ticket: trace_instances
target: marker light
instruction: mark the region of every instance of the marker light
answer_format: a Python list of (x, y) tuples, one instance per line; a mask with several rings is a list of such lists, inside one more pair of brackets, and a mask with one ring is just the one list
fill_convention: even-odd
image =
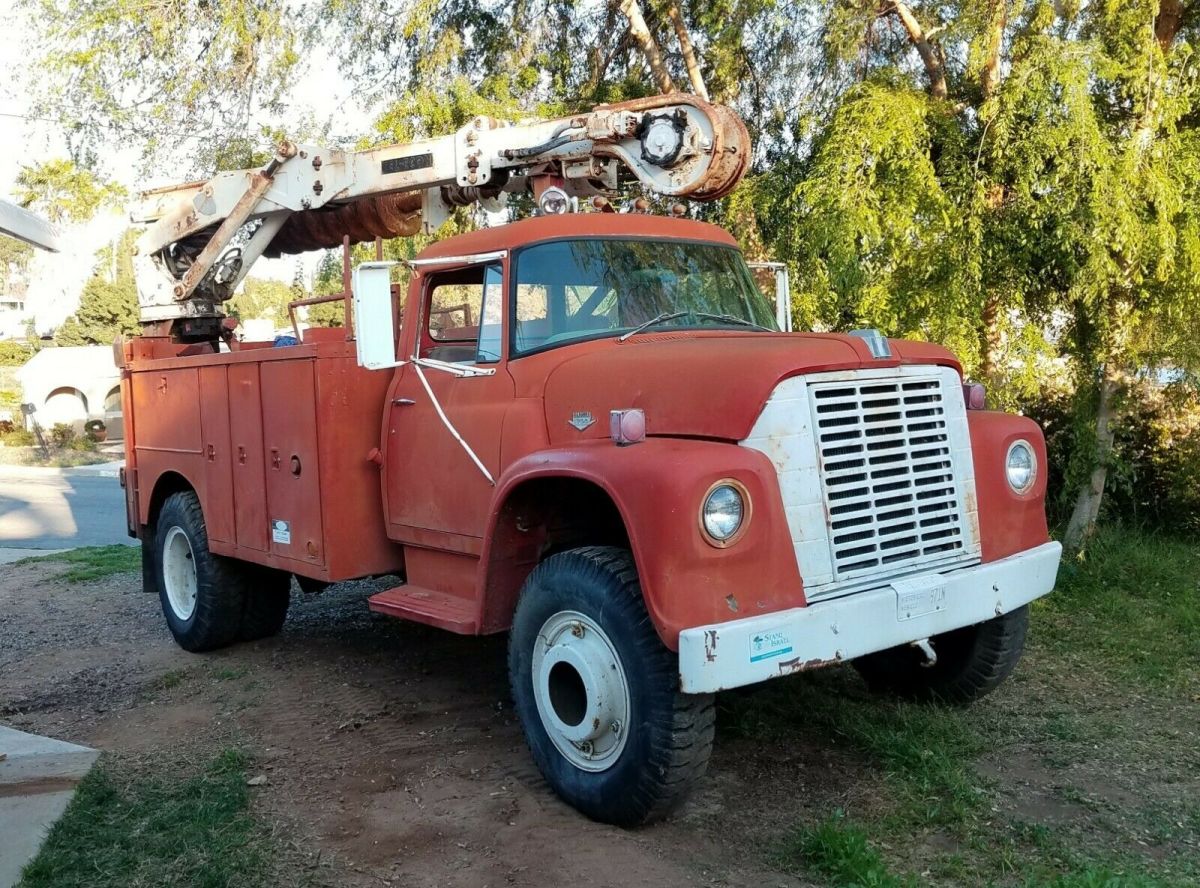
[(564, 190), (556, 186), (551, 186), (544, 190), (539, 200), (539, 208), (542, 214), (548, 215), (565, 214), (570, 208), (570, 198)]
[(1021, 494), (1028, 492), (1033, 486), (1037, 475), (1037, 468), (1036, 457), (1032, 447), (1027, 441), (1019, 440), (1010, 445), (1006, 458), (1006, 474), (1007, 480), (1014, 492)]
[(962, 387), (964, 396), (965, 405), (968, 410), (981, 410), (985, 409), (986, 399), (986, 387), (980, 383), (964, 383)]
[(646, 436), (646, 426), (644, 410), (638, 409), (627, 409), (625, 410), (611, 410), (610, 415), (610, 433), (613, 440), (617, 445), (622, 446), (638, 443), (644, 440)]
[(707, 493), (702, 504), (700, 517), (701, 529), (706, 541), (717, 547), (726, 547), (737, 541), (746, 525), (750, 510), (748, 494), (740, 483), (730, 480), (717, 482)]

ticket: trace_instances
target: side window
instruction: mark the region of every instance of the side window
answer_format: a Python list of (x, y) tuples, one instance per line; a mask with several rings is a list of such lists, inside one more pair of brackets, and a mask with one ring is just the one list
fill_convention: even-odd
[(485, 269), (483, 285), (483, 295), (478, 346), (476, 361), (480, 363), (488, 363), (500, 360), (501, 351), (503, 313), (503, 296), (501, 266), (493, 265)]
[(499, 360), (503, 309), (502, 277), (499, 265), (470, 267), (433, 276), (428, 290), (426, 316), (421, 357), (455, 363), (493, 362)]
[[(472, 270), (479, 281), (435, 283), (431, 294), (428, 329), (430, 337), (439, 342), (458, 342), (477, 340), (483, 293), (482, 282), (482, 270)], [(462, 277), (461, 272), (454, 277)]]

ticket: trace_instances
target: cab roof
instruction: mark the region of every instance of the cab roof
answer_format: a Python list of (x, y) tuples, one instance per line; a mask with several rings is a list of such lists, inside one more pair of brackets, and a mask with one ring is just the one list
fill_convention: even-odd
[(514, 249), (541, 241), (575, 237), (641, 237), (699, 241), (737, 247), (737, 242), (729, 233), (716, 225), (692, 220), (636, 213), (581, 212), (541, 216), (454, 236), (431, 245), (418, 254), (420, 259), (467, 255)]

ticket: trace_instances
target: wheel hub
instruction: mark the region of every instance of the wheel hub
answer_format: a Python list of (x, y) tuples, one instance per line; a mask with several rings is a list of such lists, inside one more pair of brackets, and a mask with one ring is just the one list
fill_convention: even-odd
[(595, 621), (578, 612), (564, 611), (550, 617), (539, 632), (532, 660), (532, 676), (537, 707), (545, 730), (561, 754), (577, 767), (589, 771), (603, 771), (614, 764), (625, 746), (630, 704), (628, 683), (614, 645)]
[(189, 620), (195, 611), (198, 589), (195, 561), (190, 542), (185, 531), (181, 527), (173, 526), (168, 531), (164, 539), (162, 555), (162, 569), (164, 585), (169, 606), (177, 618), (184, 621)]

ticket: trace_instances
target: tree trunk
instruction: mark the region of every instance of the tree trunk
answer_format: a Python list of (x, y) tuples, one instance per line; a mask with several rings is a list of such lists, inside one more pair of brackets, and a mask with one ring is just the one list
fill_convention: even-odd
[(1001, 300), (998, 294), (989, 293), (984, 300), (979, 331), (980, 351), (979, 379), (990, 387), (995, 384), (996, 368), (995, 364), (1000, 342), (999, 314), (1001, 307)]
[(1007, 23), (1007, 0), (991, 0), (989, 28), (986, 37), (987, 43), (985, 56), (980, 76), (980, 83), (983, 96), (985, 100), (991, 97), (1000, 83), (1000, 66), (1004, 33)]
[(1161, 0), (1158, 14), (1155, 20), (1155, 35), (1164, 54), (1169, 52), (1181, 26), (1184, 9), (1184, 3), (1180, 0)]
[(677, 3), (669, 2), (667, 9), (677, 37), (693, 91), (696, 95), (705, 100), (709, 100), (709, 95), (694, 49), (689, 33)]
[(1095, 529), (1105, 489), (1109, 462), (1112, 454), (1114, 435), (1113, 425), (1114, 411), (1114, 400), (1117, 393), (1119, 381), (1113, 362), (1105, 363), (1101, 379), (1095, 431), (1095, 465), (1088, 482), (1081, 488), (1064, 536), (1063, 544), (1068, 551), (1076, 552), (1082, 549)]
[(629, 30), (651, 69), (651, 73), (657, 87), (661, 93), (669, 93), (677, 91), (668, 71), (658, 45), (647, 24), (639, 0), (620, 0), (620, 7), (629, 22)]
[(948, 96), (948, 89), (945, 68), (942, 58), (908, 5), (902, 2), (891, 2), (884, 5), (882, 12), (891, 12), (897, 15), (923, 62), (930, 84), (930, 92), (935, 98), (944, 99)]

